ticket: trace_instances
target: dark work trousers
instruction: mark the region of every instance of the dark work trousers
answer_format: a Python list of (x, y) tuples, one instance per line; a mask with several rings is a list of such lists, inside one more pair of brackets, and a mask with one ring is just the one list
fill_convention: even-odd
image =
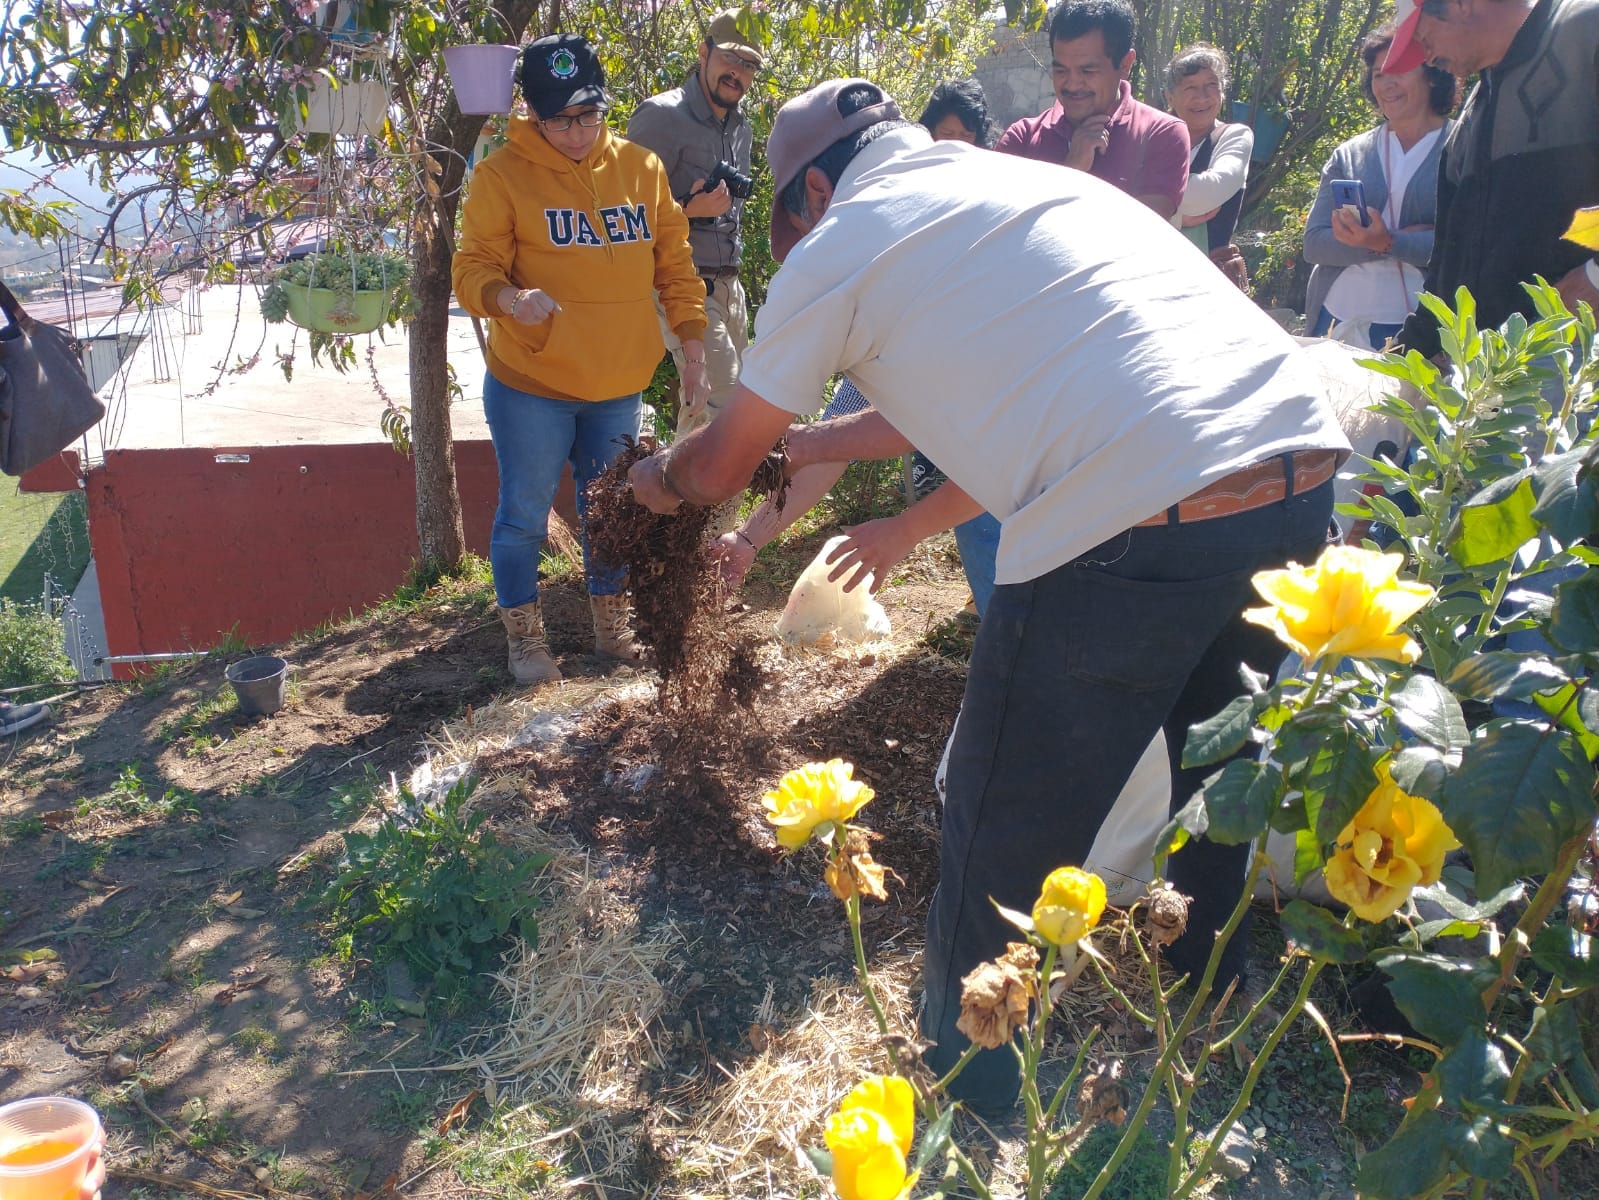
[[(1023, 936), (996, 913), (990, 898), (1012, 909), (1029, 912), (1045, 877), (1057, 867), (1083, 864), (1098, 829), (1156, 730), (1164, 729), (1173, 763), (1172, 811), (1186, 804), (1216, 767), (1177, 769), (1189, 725), (1213, 716), (1242, 691), (1239, 663), (1270, 675), (1287, 651), (1271, 632), (1242, 619), (1243, 608), (1262, 603), (1249, 582), (1258, 570), (1314, 561), (1328, 540), (1332, 481), (1296, 497), (1247, 512), (1209, 520), (1128, 530), (1037, 580), (997, 587), (979, 629), (949, 765), (942, 827), (941, 878), (929, 912), (925, 952), (922, 1034), (936, 1043), (929, 1064), (942, 1075), (969, 1044), (956, 1029), (963, 976)], [(1195, 897), (1187, 935), (1168, 949), (1174, 967), (1198, 973), (1240, 895), (1250, 847), (1218, 845), (1194, 838), (1169, 860), (1168, 874), (1180, 890)], [(1015, 1101), (1020, 1076), (1010, 1047), (978, 1053), (954, 1084), (954, 1095), (979, 1108), (1002, 1109)], [(1223, 973), (1241, 974), (1245, 945), (1241, 929), (1222, 965)]]

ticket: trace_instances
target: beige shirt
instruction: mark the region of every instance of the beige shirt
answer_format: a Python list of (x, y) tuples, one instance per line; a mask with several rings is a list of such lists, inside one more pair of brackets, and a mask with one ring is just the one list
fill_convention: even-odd
[(1316, 377), (1292, 339), (1168, 225), (1139, 202), (1086, 174), (949, 142), (933, 144), (923, 129), (905, 129), (877, 139), (849, 165), (819, 225), (798, 243), (772, 282), (740, 378), (759, 397), (797, 414), (816, 410), (827, 377), (842, 370), (885, 417), (1003, 525), (996, 580), (1010, 584), (1039, 577), (1238, 468), (1294, 449), (1347, 447)]

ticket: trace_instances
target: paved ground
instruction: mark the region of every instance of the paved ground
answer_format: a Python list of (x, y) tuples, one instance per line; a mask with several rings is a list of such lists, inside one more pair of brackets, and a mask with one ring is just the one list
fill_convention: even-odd
[[(357, 367), (346, 374), (311, 363), (306, 334), (289, 324), (269, 325), (262, 320), (254, 285), (181, 289), (171, 304), (151, 313), (116, 317), (114, 311), (88, 319), (89, 334), (136, 333), (143, 337), (124, 372), (102, 392), (110, 410), (98, 436), (90, 435), (91, 456), (113, 448), (231, 447), (385, 441), (377, 420), (386, 406), (372, 378), (401, 406), (409, 402), (407, 346), (403, 327), (357, 338)], [(487, 438), (481, 407), (482, 356), (468, 316), (452, 309), (448, 354), (465, 394), (454, 410), (454, 430), (459, 439)], [(280, 352), (295, 354), (293, 379), (286, 379), (277, 359)], [(369, 346), (374, 351), (371, 369), (366, 361)]]

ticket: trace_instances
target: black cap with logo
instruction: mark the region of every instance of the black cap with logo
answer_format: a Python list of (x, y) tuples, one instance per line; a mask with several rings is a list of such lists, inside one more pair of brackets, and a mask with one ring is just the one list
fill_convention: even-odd
[(524, 98), (539, 118), (549, 119), (569, 107), (581, 105), (607, 106), (604, 71), (590, 43), (578, 34), (557, 34), (539, 38), (528, 45), (522, 54), (517, 76)]

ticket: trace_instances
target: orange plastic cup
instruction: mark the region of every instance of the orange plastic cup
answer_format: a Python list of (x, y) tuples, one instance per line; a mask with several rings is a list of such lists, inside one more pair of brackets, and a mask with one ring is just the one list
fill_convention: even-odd
[(16, 1101), (0, 1107), (0, 1200), (76, 1200), (87, 1171), (90, 1152), (99, 1140), (102, 1125), (94, 1109), (81, 1101), (62, 1097), (42, 1097)]

